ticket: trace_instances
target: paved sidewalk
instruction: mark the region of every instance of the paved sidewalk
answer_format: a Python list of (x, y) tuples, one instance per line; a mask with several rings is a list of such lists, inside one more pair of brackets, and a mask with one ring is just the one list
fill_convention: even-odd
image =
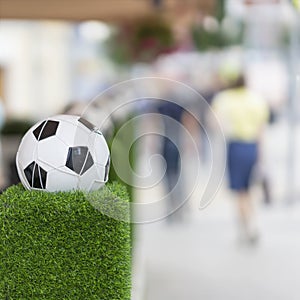
[[(133, 300), (300, 300), (300, 199), (296, 199), (295, 205), (287, 205), (288, 201), (285, 198), (287, 186), (291, 186), (286, 165), (288, 152), (287, 125), (279, 123), (269, 129), (265, 149), (267, 161), (267, 168), (272, 185), (272, 195), (274, 202), (271, 207), (264, 206), (261, 200), (261, 192), (256, 188), (254, 193), (257, 200), (258, 222), (260, 228), (261, 238), (260, 242), (256, 247), (248, 248), (237, 243), (236, 209), (229, 193), (223, 188), (218, 194), (217, 198), (204, 210), (198, 210), (201, 191), (205, 185), (208, 170), (203, 166), (199, 186), (190, 203), (190, 209), (186, 222), (175, 224), (169, 224), (166, 220), (150, 224), (137, 225), (137, 249), (139, 256), (138, 273), (134, 273), (134, 291), (136, 282), (139, 286), (138, 296)], [(159, 185), (154, 188), (146, 190), (140, 190), (136, 198), (143, 202), (152, 201), (159, 198), (163, 188)], [(299, 179), (300, 161), (298, 155), (295, 164), (295, 180)], [(189, 157), (184, 165), (187, 170), (194, 159)], [(146, 151), (141, 151), (147, 157), (141, 161), (146, 161), (151, 154)], [(300, 188), (297, 180), (295, 195), (299, 194)], [(299, 137), (296, 148), (300, 149), (300, 142)], [(297, 136), (300, 137), (300, 127)], [(140, 165), (145, 168), (145, 163)]]
[(235, 229), (232, 215), (228, 209), (218, 209), (218, 202), (213, 207), (193, 215), (192, 215), (188, 223), (170, 225), (163, 222), (139, 226), (140, 233), (143, 237), (143, 248), (145, 260), (145, 294), (145, 300), (197, 300), (201, 299), (210, 300), (296, 300), (300, 299), (300, 206), (285, 208), (280, 207), (262, 211), (259, 218), (261, 223), (261, 242), (257, 247), (249, 248), (239, 246), (235, 238)]

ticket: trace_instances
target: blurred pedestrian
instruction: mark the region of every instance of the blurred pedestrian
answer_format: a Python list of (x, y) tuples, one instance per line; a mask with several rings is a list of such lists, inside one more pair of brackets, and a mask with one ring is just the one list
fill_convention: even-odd
[(230, 189), (237, 194), (237, 203), (242, 240), (251, 243), (256, 243), (258, 239), (258, 230), (255, 223), (253, 201), (249, 192), (251, 176), (253, 170), (260, 158), (260, 151), (263, 128), (268, 120), (268, 107), (262, 97), (246, 87), (244, 78), (241, 74), (235, 81), (232, 87), (217, 94), (213, 100), (213, 108), (220, 120), (223, 129), (227, 138), (227, 163)]
[[(181, 160), (179, 151), (178, 146), (180, 142), (180, 132), (176, 126), (174, 126), (174, 121), (181, 123), (184, 111), (183, 107), (171, 101), (166, 101), (162, 100), (158, 106), (157, 110), (162, 117), (163, 124), (164, 128), (164, 135), (162, 138), (162, 156), (164, 157), (166, 164), (166, 168), (165, 179), (167, 191), (171, 199), (169, 200), (170, 206), (167, 208), (168, 212), (172, 212), (177, 208), (181, 206), (180, 202), (182, 201), (180, 193), (180, 188), (178, 180), (180, 175), (181, 163), (180, 165)], [(181, 211), (177, 211), (167, 218), (170, 221), (177, 220), (181, 218)], [(175, 186), (176, 188), (176, 193), (175, 190)]]

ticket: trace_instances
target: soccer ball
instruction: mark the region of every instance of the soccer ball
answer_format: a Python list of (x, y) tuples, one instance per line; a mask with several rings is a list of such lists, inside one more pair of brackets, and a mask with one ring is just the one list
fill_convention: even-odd
[(16, 158), (16, 163), (19, 176), (22, 183), (26, 189), (39, 190), (43, 190), (51, 192), (77, 190), (92, 191), (100, 188), (107, 182), (110, 163), (110, 156), (108, 147), (105, 139), (99, 129), (82, 117), (69, 115), (58, 115), (39, 122), (30, 129), (23, 138), (19, 147)]

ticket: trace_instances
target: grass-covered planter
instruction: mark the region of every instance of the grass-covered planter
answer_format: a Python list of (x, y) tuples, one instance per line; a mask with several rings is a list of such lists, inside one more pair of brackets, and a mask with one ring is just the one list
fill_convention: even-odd
[[(15, 300), (69, 299), (130, 300), (130, 274), (131, 270), (130, 247), (130, 224), (124, 220), (129, 216), (127, 192), (117, 183), (107, 185), (102, 189), (87, 196), (80, 192), (71, 192), (49, 193), (34, 191), (25, 191), (21, 185), (13, 186), (0, 196), (0, 300)], [(121, 216), (122, 221), (108, 216)]]

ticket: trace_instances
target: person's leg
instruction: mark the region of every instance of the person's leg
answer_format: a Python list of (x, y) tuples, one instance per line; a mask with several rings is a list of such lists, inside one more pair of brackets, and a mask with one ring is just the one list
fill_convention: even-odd
[(248, 191), (242, 191), (238, 192), (238, 197), (237, 201), (238, 209), (239, 220), (242, 234), (242, 237), (245, 241), (253, 243), (257, 242), (258, 238), (258, 233), (255, 222), (255, 214), (253, 202), (253, 198), (252, 200), (250, 194)]
[(168, 213), (173, 212), (168, 218), (170, 222), (174, 221), (178, 221), (180, 219), (181, 207), (180, 209), (182, 198), (181, 200), (181, 196), (180, 183), (178, 182), (180, 173), (180, 157), (179, 152), (176, 146), (169, 140), (165, 138), (165, 143), (163, 153), (164, 157), (166, 161), (167, 167), (165, 175), (166, 179), (168, 198), (168, 206), (167, 204)]
[(250, 194), (244, 191), (240, 191), (242, 192), (238, 192), (238, 200), (237, 198), (238, 208), (239, 218), (242, 226), (246, 229), (248, 228), (250, 221), (252, 217), (253, 211), (251, 200), (249, 195)]

